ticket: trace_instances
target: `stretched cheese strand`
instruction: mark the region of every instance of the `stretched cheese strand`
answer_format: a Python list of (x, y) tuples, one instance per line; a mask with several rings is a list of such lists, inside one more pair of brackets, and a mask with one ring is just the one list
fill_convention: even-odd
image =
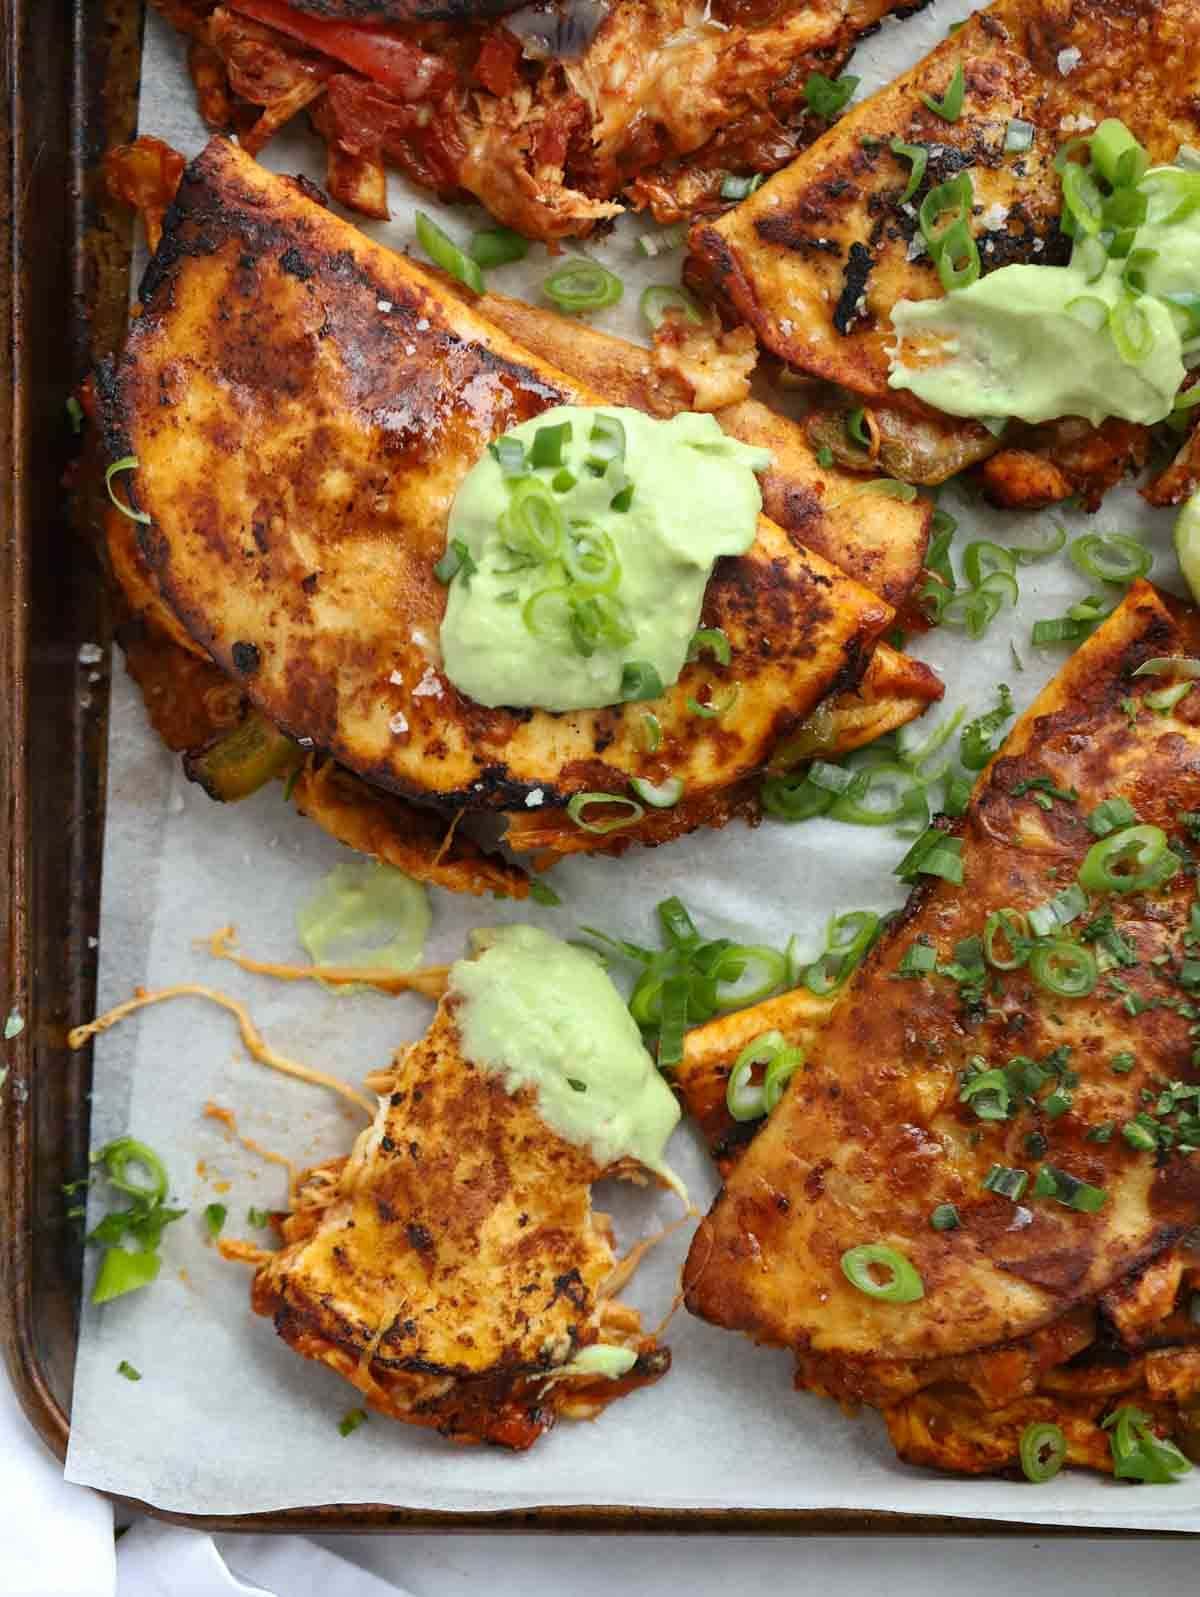
[(449, 966), (429, 966), (409, 972), (398, 972), (387, 968), (375, 969), (370, 967), (297, 965), (254, 959), (235, 950), (235, 928), (227, 926), (213, 933), (203, 944), (214, 958), (229, 960), (248, 972), (267, 975), (286, 981), (313, 980), (332, 985), (367, 985), (392, 995), (407, 991), (415, 991), (435, 1001), (441, 998), (447, 989)]
[(135, 996), (88, 1023), (74, 1028), (68, 1034), (68, 1045), (73, 1051), (83, 1047), (88, 1040), (141, 1009), (173, 998), (198, 997), (213, 1002), (236, 1017), (244, 1046), (257, 1061), (288, 1076), (325, 1088), (346, 1099), (371, 1116), (375, 1114), (376, 1104), (347, 1083), (330, 1074), (280, 1055), (269, 1046), (258, 1031), (244, 1006), (227, 995), (203, 985), (186, 983), (148, 992), (139, 989)]

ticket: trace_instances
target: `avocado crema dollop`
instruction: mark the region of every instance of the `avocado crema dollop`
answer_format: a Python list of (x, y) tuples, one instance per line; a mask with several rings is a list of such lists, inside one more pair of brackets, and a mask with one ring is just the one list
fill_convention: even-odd
[(679, 677), (699, 621), (705, 588), (717, 558), (744, 553), (754, 540), (762, 496), (754, 473), (770, 464), (770, 454), (725, 436), (713, 415), (686, 412), (663, 421), (624, 407), (558, 406), (497, 438), (461, 483), (449, 516), (447, 551), (438, 573), (450, 585), (440, 641), (446, 675), (459, 690), (483, 706), (535, 707), (553, 711), (606, 707), (626, 700), (655, 698)]
[(679, 1104), (645, 1048), (635, 1021), (597, 957), (531, 926), (514, 925), (472, 933), (476, 956), (453, 964), (448, 978), (464, 1057), (483, 1071), (499, 1075), (510, 1094), (528, 1086), (535, 1090), (539, 1115), (562, 1139), (587, 1148), (601, 1167), (631, 1156), (687, 1198), (681, 1182), (665, 1163), (664, 1148), (680, 1118)]
[(982, 419), (1017, 418), (1031, 424), (1076, 415), (1098, 426), (1107, 416), (1150, 425), (1169, 416), (1185, 374), (1185, 358), (1200, 349), (1200, 171), (1158, 166), (1124, 191), (1126, 215), (1145, 215), (1135, 229), (1077, 232), (1071, 262), (1066, 266), (1015, 264), (1001, 267), (938, 299), (898, 302), (891, 313), (898, 340), (889, 385), (908, 390), (945, 413)]

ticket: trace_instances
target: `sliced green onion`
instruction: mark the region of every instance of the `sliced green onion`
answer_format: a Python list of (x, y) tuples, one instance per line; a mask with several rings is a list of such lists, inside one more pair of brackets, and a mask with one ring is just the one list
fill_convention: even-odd
[(893, 873), (902, 880), (911, 881), (921, 874), (937, 876), (958, 885), (963, 882), (962, 839), (944, 833), (936, 827), (929, 827), (916, 841), (903, 857)]
[[(1001, 908), (989, 914), (985, 923), (983, 942), (985, 958), (995, 969), (1006, 971), (1017, 969), (1026, 963), (1032, 950), (1029, 921), (1022, 912), (1009, 908)], [(1002, 953), (997, 947), (997, 940), (1002, 937), (1008, 946), (1008, 953)]]
[(945, 1203), (935, 1206), (930, 1215), (930, 1225), (935, 1231), (944, 1232), (957, 1229), (961, 1226), (961, 1218), (957, 1207), (952, 1203)]
[(969, 771), (978, 771), (988, 764), (998, 746), (1003, 726), (1015, 714), (1010, 689), (1002, 682), (998, 687), (999, 702), (996, 708), (972, 720), (963, 730), (960, 740), (960, 760)]
[(1035, 1421), (1024, 1427), (1019, 1442), (1019, 1454), (1022, 1470), (1028, 1480), (1035, 1484), (1042, 1484), (1054, 1478), (1060, 1471), (1066, 1459), (1067, 1445), (1065, 1436), (1060, 1427), (1052, 1423)]
[(638, 236), (637, 247), (642, 256), (652, 259), (663, 253), (667, 253), (681, 246), (686, 240), (688, 228), (686, 224), (677, 224), (663, 229), (657, 234), (642, 234)]
[(1019, 118), (1011, 118), (1007, 125), (1003, 148), (1006, 153), (1022, 153), (1032, 148), (1036, 130), (1034, 124)]
[(1149, 167), (1149, 155), (1123, 122), (1114, 118), (1105, 118), (1092, 134), (1090, 145), (1091, 159), (1101, 177), (1113, 188), (1131, 187), (1139, 183)]
[[(940, 619), (943, 625), (963, 627), (972, 638), (977, 639), (984, 635), (1009, 594), (996, 591), (989, 586), (955, 593), (942, 605)], [(995, 576), (1006, 575), (997, 572)]]
[(572, 439), (572, 425), (569, 420), (559, 424), (537, 428), (534, 436), (529, 455), (530, 465), (535, 468), (555, 468), (563, 466), (563, 448)]
[(1132, 1121), (1125, 1124), (1122, 1129), (1122, 1137), (1128, 1145), (1139, 1151), (1154, 1151), (1158, 1145), (1158, 1140), (1155, 1130), (1136, 1121)]
[(644, 290), (639, 301), (640, 312), (651, 328), (656, 331), (672, 313), (677, 313), (691, 323), (702, 324), (703, 316), (693, 297), (677, 285), (651, 285)]
[(1050, 1164), (1044, 1164), (1039, 1171), (1033, 1196), (1048, 1196), (1077, 1212), (1086, 1213), (1097, 1213), (1107, 1201), (1108, 1195), (1106, 1191), (1088, 1183)]
[(731, 663), (732, 653), (728, 637), (722, 628), (702, 628), (695, 633), (690, 641), (687, 653), (687, 661), (696, 662), (704, 652), (710, 653), (722, 666), (727, 666)]
[(568, 634), (569, 610), (569, 589), (562, 584), (537, 590), (525, 602), (522, 609), (523, 623), (534, 636), (542, 639), (562, 641)]
[(1080, 164), (1066, 164), (1061, 177), (1064, 208), (1064, 221), (1068, 220), (1076, 236), (1080, 232), (1090, 236), (1099, 233), (1104, 220), (1104, 200), (1101, 190), (1089, 171)]
[(1149, 1484), (1170, 1484), (1192, 1469), (1191, 1462), (1173, 1442), (1159, 1438), (1153, 1430), (1151, 1416), (1131, 1405), (1121, 1405), (1101, 1423), (1110, 1433), (1110, 1447), (1115, 1477), (1135, 1480)]
[(702, 702), (690, 694), (685, 701), (688, 711), (705, 719), (717, 719), (727, 714), (734, 707), (740, 694), (739, 684), (733, 683), (719, 699), (714, 699), (709, 702)]
[(621, 301), (624, 291), (621, 279), (598, 263), (581, 258), (571, 260), (560, 266), (543, 281), (542, 291), (562, 312), (573, 313), (602, 309)]
[(357, 1408), (349, 1411), (344, 1415), (338, 1426), (339, 1434), (344, 1438), (350, 1436), (367, 1421), (367, 1415), (364, 1409)]
[(1065, 307), (1065, 313), (1093, 332), (1098, 332), (1106, 327), (1109, 315), (1109, 308), (1107, 302), (1093, 295), (1080, 295), (1069, 301)]
[(624, 427), (619, 418), (605, 413), (597, 413), (589, 435), (589, 448), (586, 463), (590, 471), (597, 475), (603, 475), (613, 462), (623, 462), (626, 454), (626, 437)]
[(425, 252), (435, 264), (479, 295), (484, 292), (484, 281), (478, 263), (468, 255), (425, 213), (417, 210), (415, 218), (417, 239)]
[(726, 1091), (726, 1106), (730, 1115), (736, 1122), (743, 1123), (763, 1117), (767, 1113), (764, 1083), (755, 1084), (752, 1079), (755, 1065), (768, 1063), (784, 1045), (782, 1034), (777, 1031), (770, 1031), (753, 1040), (742, 1049), (729, 1075)]
[(916, 782), (910, 769), (900, 764), (882, 762), (861, 768), (853, 774), (850, 786), (839, 794), (829, 812), (833, 819), (849, 824), (879, 826), (891, 824), (911, 814), (914, 795), (919, 794), (924, 805), (923, 787)]
[(767, 1114), (771, 1113), (779, 1103), (789, 1081), (804, 1062), (804, 1051), (798, 1047), (790, 1047), (780, 1052), (768, 1064), (763, 1083), (764, 1101)]
[(778, 819), (790, 822), (800, 822), (824, 813), (831, 807), (836, 794), (816, 785), (807, 774), (788, 773), (784, 775), (766, 778), (762, 783), (760, 794), (765, 811)]
[(210, 1236), (216, 1238), (223, 1228), (227, 1217), (227, 1206), (217, 1203), (211, 1203), (204, 1209), (204, 1218), (206, 1227)]
[(859, 407), (852, 410), (847, 414), (845, 423), (847, 436), (854, 442), (864, 449), (869, 449), (871, 445), (871, 439), (865, 425), (865, 408)]
[(1091, 534), (1075, 539), (1068, 550), (1074, 564), (1089, 577), (1116, 585), (1126, 585), (1147, 574), (1152, 567), (1153, 555), (1137, 539), (1126, 535), (1112, 533), (1108, 534)]
[(1183, 656), (1169, 656), (1165, 657), (1154, 657), (1143, 662), (1132, 674), (1135, 678), (1145, 676), (1170, 676), (1178, 678), (1195, 679), (1200, 678), (1200, 659)]
[(1125, 893), (1151, 890), (1163, 884), (1180, 868), (1181, 861), (1168, 847), (1166, 835), (1160, 828), (1151, 824), (1123, 828), (1104, 837), (1090, 848), (1078, 872), (1079, 883), (1089, 892), (1110, 892)]
[(960, 1088), (959, 1101), (971, 1105), (978, 1119), (986, 1121), (999, 1121), (1007, 1119), (1012, 1109), (1012, 1098), (1008, 1078), (1002, 1069), (986, 1069), (966, 1078)]
[(808, 778), (816, 786), (834, 795), (846, 794), (854, 785), (857, 779), (856, 773), (848, 768), (824, 761), (816, 760), (809, 767)]
[(511, 229), (502, 227), (476, 231), (472, 236), (469, 251), (473, 260), (483, 269), (501, 266), (524, 259), (528, 253), (530, 243), (523, 236)]
[(835, 119), (850, 101), (861, 80), (857, 76), (843, 75), (833, 80), (819, 72), (812, 72), (805, 83), (804, 96), (809, 109), (816, 115), (828, 121)]
[[(622, 702), (632, 702), (659, 699), (665, 690), (660, 675), (652, 663), (640, 660), (627, 662), (623, 665), (619, 695)], [(661, 727), (656, 717), (647, 713), (643, 718), (643, 723), (652, 722), (655, 735), (654, 743), (646, 745), (648, 752), (654, 752), (661, 742)]]
[(937, 952), (931, 943), (921, 941), (917, 939), (908, 946), (897, 967), (897, 975), (906, 978), (919, 978), (932, 974), (937, 964)]
[(661, 1014), (658, 1044), (658, 1062), (660, 1069), (672, 1069), (683, 1060), (683, 1040), (688, 1020), (689, 984), (686, 977), (672, 977), (664, 982), (662, 989)]
[(1189, 680), (1145, 694), (1143, 701), (1145, 706), (1162, 714), (1169, 712), (1190, 692), (1194, 684)]
[[(1106, 272), (1109, 260), (1108, 251), (1100, 237), (1086, 235), (1075, 241), (1071, 258), (1071, 267), (1079, 271), (1089, 285), (1098, 281)], [(1069, 313), (1076, 302), (1072, 301), (1066, 307)], [(1107, 320), (1107, 307), (1105, 303), (1105, 320)]]
[(941, 235), (936, 265), (942, 286), (947, 292), (968, 287), (980, 278), (981, 262), (978, 246), (966, 218), (960, 218), (951, 224)]
[(1072, 883), (1048, 901), (1031, 909), (1027, 917), (1029, 927), (1036, 936), (1045, 937), (1076, 919), (1087, 910), (1089, 903), (1088, 896), (1078, 883)]
[(502, 474), (506, 479), (523, 477), (529, 470), (523, 441), (510, 435), (503, 435), (489, 443), (488, 450), (499, 466)]
[(719, 192), (722, 199), (740, 201), (754, 194), (765, 181), (765, 174), (739, 175), (730, 173), (724, 177)]
[(1151, 322), (1136, 300), (1126, 295), (1117, 300), (1109, 313), (1109, 330), (1121, 358), (1126, 364), (1136, 364), (1147, 359), (1154, 347), (1154, 335)]
[(139, 1382), (142, 1378), (141, 1372), (134, 1366), (126, 1360), (122, 1359), (118, 1364), (116, 1372), (131, 1382)]
[(943, 813), (952, 817), (958, 817), (965, 814), (969, 804), (972, 786), (970, 779), (952, 771), (946, 778), (942, 804)]
[(993, 1164), (983, 1179), (982, 1184), (984, 1188), (1017, 1202), (1023, 1194), (1028, 1182), (1028, 1174), (1024, 1169), (1010, 1167), (999, 1164)]
[[(511, 483), (509, 505), (499, 518), (499, 529), (502, 540), (507, 548), (538, 563), (545, 563), (555, 559), (562, 547), (565, 528), (565, 521), (562, 510), (550, 487), (541, 478), (528, 476)], [(564, 555), (569, 573), (578, 580), (584, 579), (571, 568), (569, 557)], [(568, 552), (572, 543), (568, 539)], [(611, 560), (616, 559), (614, 549)]]
[(1098, 969), (1095, 956), (1088, 948), (1065, 939), (1054, 939), (1035, 946), (1030, 956), (1029, 965), (1030, 973), (1037, 984), (1057, 996), (1072, 998), (1085, 997), (1094, 990), (1098, 980)]
[[(102, 1164), (108, 1181), (119, 1190), (151, 1207), (162, 1203), (167, 1194), (169, 1180), (164, 1164), (157, 1154), (143, 1142), (128, 1136), (112, 1140), (92, 1156), (92, 1164)], [(149, 1177), (149, 1181), (136, 1179), (130, 1167), (138, 1167)]]
[(1087, 824), (1094, 836), (1104, 838), (1114, 832), (1137, 824), (1138, 816), (1132, 805), (1123, 796), (1102, 801), (1087, 817)]
[(1125, 265), (1122, 272), (1122, 283), (1132, 294), (1139, 295), (1147, 292), (1147, 274), (1159, 257), (1159, 251), (1151, 248), (1132, 248), (1125, 258)]
[[(786, 958), (781, 952), (763, 945), (731, 944), (720, 952), (708, 973), (715, 983), (715, 1007), (720, 1010), (734, 1009), (758, 1002), (782, 986), (787, 976)], [(758, 972), (757, 980), (746, 984), (746, 971)]]
[(930, 95), (922, 93), (920, 97), (925, 106), (941, 119), (951, 123), (957, 121), (961, 114), (963, 106), (965, 89), (965, 80), (962, 62), (959, 61), (943, 97), (940, 101)]
[(638, 776), (631, 779), (630, 786), (636, 796), (652, 808), (661, 809), (671, 808), (679, 802), (684, 792), (684, 780), (676, 775), (656, 784)]
[(903, 204), (910, 200), (919, 188), (926, 172), (928, 161), (928, 151), (924, 146), (908, 143), (896, 137), (890, 143), (890, 150), (899, 158), (907, 160), (912, 164), (907, 184), (897, 203)]
[(967, 545), (963, 552), (963, 568), (966, 579), (972, 586), (977, 586), (988, 576), (997, 571), (1012, 575), (1017, 563), (1016, 553), (990, 540), (976, 540)]
[[(583, 830), (593, 834), (602, 835), (636, 824), (646, 812), (641, 804), (622, 795), (602, 792), (588, 792), (575, 795), (567, 805), (567, 813), (570, 819)], [(588, 820), (586, 811), (596, 806), (620, 806), (627, 812), (623, 815), (599, 820)]]
[(73, 394), (68, 396), (65, 405), (68, 417), (71, 423), (72, 431), (78, 437), (82, 432), (85, 418), (83, 409), (77, 397)]
[(949, 756), (941, 763), (931, 764), (934, 758), (954, 734), (965, 715), (965, 707), (961, 706), (942, 721), (926, 736), (915, 742), (918, 723), (910, 723), (900, 729), (898, 736), (899, 757), (918, 781), (926, 784), (938, 780), (948, 770)]
[(129, 505), (118, 499), (112, 487), (112, 478), (118, 473), (139, 468), (139, 460), (136, 455), (130, 454), (110, 464), (106, 469), (105, 480), (106, 489), (111, 502), (117, 510), (130, 519), (148, 525), (152, 519), (150, 515), (142, 511), (135, 510)]
[(556, 493), (564, 494), (568, 492), (576, 485), (577, 478), (568, 468), (561, 468), (551, 480), (551, 486)]
[(571, 641), (576, 650), (587, 659), (600, 647), (620, 648), (633, 641), (635, 635), (624, 608), (611, 594), (573, 587), (567, 591), (567, 625)]
[[(909, 1259), (899, 1251), (883, 1244), (868, 1244), (852, 1248), (841, 1254), (841, 1267), (846, 1279), (856, 1288), (871, 1298), (890, 1303), (908, 1303), (917, 1301), (924, 1297), (924, 1285), (919, 1274)], [(887, 1278), (882, 1284), (874, 1274), (875, 1270), (886, 1272)]]
[[(622, 570), (615, 544), (610, 534), (597, 528), (585, 525), (571, 528), (562, 551), (563, 564), (570, 579), (581, 588), (590, 591), (613, 593), (619, 586)], [(548, 554), (542, 558), (548, 559), (553, 557)]]
[[(641, 719), (641, 743), (646, 752), (653, 753), (660, 748), (662, 740), (661, 723), (653, 713), (645, 712)], [(655, 693), (645, 693), (644, 697), (655, 698), (661, 696), (661, 680)], [(633, 669), (640, 665), (645, 666), (646, 662), (636, 662), (625, 670)], [(627, 696), (632, 698), (643, 697), (641, 694), (632, 693)], [(626, 684), (625, 672), (623, 670), (622, 689)], [(654, 670), (653, 666), (647, 669)]]
[(162, 1261), (156, 1251), (129, 1251), (116, 1245), (105, 1249), (90, 1300), (95, 1304), (103, 1303), (152, 1283), (158, 1276)]
[(536, 878), (531, 878), (529, 882), (529, 896), (535, 903), (548, 907), (556, 907), (562, 904), (561, 896), (545, 882)]

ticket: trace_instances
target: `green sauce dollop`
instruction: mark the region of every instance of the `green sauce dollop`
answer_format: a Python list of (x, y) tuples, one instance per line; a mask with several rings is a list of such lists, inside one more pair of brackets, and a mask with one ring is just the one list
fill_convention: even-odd
[[(314, 895), (296, 911), (298, 937), (314, 964), (408, 971), (419, 965), (432, 918), (426, 888), (396, 869), (377, 861), (354, 861), (336, 867), (323, 879)], [(351, 992), (352, 987), (339, 987), (340, 992)]]
[(1139, 185), (1150, 197), (1148, 219), (1138, 229), (1130, 250), (1158, 252), (1143, 270), (1144, 291), (1133, 302), (1146, 320), (1152, 340), (1143, 359), (1124, 360), (1107, 324), (1093, 325), (1128, 293), (1122, 282), (1128, 259), (1109, 259), (1099, 276), (1089, 282), (1078, 248), (1069, 267), (1009, 264), (940, 299), (897, 302), (891, 320), (900, 339), (889, 386), (908, 390), (945, 413), (976, 418), (1016, 418), (1032, 424), (1068, 416), (1084, 417), (1095, 426), (1109, 416), (1149, 425), (1166, 418), (1185, 375), (1183, 356), (1189, 348), (1185, 320), (1162, 296), (1196, 290), (1200, 249), (1200, 208), (1168, 225), (1163, 218), (1176, 210), (1179, 201), (1163, 190), (1159, 177), (1178, 169), (1151, 170)]
[[(449, 518), (448, 547), (464, 546), (470, 557), (452, 578), (440, 640), (446, 674), (459, 690), (483, 706), (537, 707), (553, 711), (604, 707), (621, 701), (626, 665), (648, 664), (666, 687), (678, 678), (699, 619), (707, 580), (718, 557), (744, 553), (754, 541), (762, 497), (754, 473), (769, 464), (770, 455), (725, 436), (713, 416), (688, 412), (660, 421), (628, 408), (557, 406), (505, 434), (531, 452), (537, 432), (569, 423), (571, 434), (556, 463), (527, 470), (551, 495), (564, 523), (560, 553), (549, 559), (531, 558), (506, 542), (503, 521), (520, 477), (506, 476), (492, 449), (473, 467), (458, 490)], [(595, 590), (608, 614), (619, 617), (621, 636), (580, 641), (567, 621), (570, 596), (586, 599), (591, 590), (563, 562), (580, 537), (611, 540), (610, 580)], [(600, 475), (594, 469), (593, 427), (615, 417), (624, 432), (624, 457)], [(626, 510), (612, 508), (623, 487), (632, 489)]]
[(587, 1147), (601, 1166), (629, 1156), (661, 1175), (682, 1195), (682, 1185), (664, 1162), (664, 1148), (680, 1117), (679, 1104), (645, 1048), (635, 1021), (597, 958), (532, 926), (514, 925), (472, 934), (481, 954), (452, 966), (448, 989), (459, 1001), (455, 1014), (464, 1056), (482, 1070), (500, 1075), (510, 1094), (527, 1085), (536, 1090), (538, 1111), (549, 1127), (565, 1140)]

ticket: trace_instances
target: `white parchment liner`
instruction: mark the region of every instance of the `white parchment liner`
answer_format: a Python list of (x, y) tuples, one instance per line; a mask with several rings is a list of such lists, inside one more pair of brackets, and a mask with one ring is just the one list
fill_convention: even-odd
[[(1200, 1530), (1200, 1471), (1169, 1489), (1136, 1488), (1074, 1473), (1039, 1488), (1005, 1481), (942, 1478), (897, 1463), (877, 1416), (845, 1417), (833, 1403), (791, 1392), (791, 1359), (678, 1313), (669, 1332), (675, 1367), (661, 1384), (617, 1403), (596, 1425), (565, 1422), (524, 1456), (459, 1446), (377, 1416), (345, 1440), (336, 1424), (358, 1395), (329, 1371), (296, 1357), (248, 1307), (249, 1272), (221, 1260), (207, 1242), (201, 1212), (210, 1201), (228, 1205), (227, 1235), (248, 1234), (246, 1208), (283, 1202), (285, 1174), (241, 1149), (202, 1111), (209, 1100), (236, 1111), (240, 1131), (304, 1164), (345, 1151), (362, 1121), (329, 1095), (278, 1076), (247, 1060), (229, 1016), (191, 999), (154, 1009), (99, 1039), (93, 1088), (93, 1146), (128, 1130), (162, 1152), (188, 1216), (165, 1233), (163, 1274), (153, 1288), (83, 1312), (67, 1478), (184, 1512), (232, 1514), (337, 1502), (377, 1502), (434, 1510), (485, 1510), (565, 1504), (884, 1510), (1099, 1526)], [(278, 784), (236, 806), (214, 806), (153, 735), (117, 654), (112, 663), (111, 746), (101, 939), (100, 1008), (127, 998), (135, 987), (203, 980), (245, 1000), (275, 1048), (356, 1081), (423, 1029), (431, 1010), (425, 1002), (275, 984), (212, 961), (194, 941), (232, 921), (247, 952), (295, 960), (294, 911), (330, 867), (350, 855), (284, 804)], [(568, 860), (553, 872), (562, 909), (522, 908), (435, 892), (430, 960), (458, 958), (469, 927), (526, 918), (569, 937), (581, 922), (651, 941), (653, 904), (677, 892), (709, 934), (781, 945), (796, 931), (819, 952), (828, 915), (841, 909), (895, 907), (903, 896), (890, 872), (906, 845), (889, 831), (815, 823), (728, 828), (615, 860)], [(1021, 709), (1062, 662), (1064, 651), (1027, 645), (1033, 619), (1056, 614), (1091, 589), (1063, 556), (1021, 571), (1021, 602), (974, 645), (959, 634), (931, 635), (914, 650), (944, 673), (948, 706), (991, 707), (996, 682), (1007, 680)], [(140, 126), (191, 155), (205, 143), (179, 39), (152, 12), (147, 21)], [(926, 52), (973, 0), (936, 0), (916, 19), (886, 23), (851, 63), (867, 94)], [(613, 332), (640, 338), (637, 302), (645, 283), (677, 280), (681, 251), (646, 263), (633, 240), (653, 224), (634, 218), (605, 243), (583, 246), (624, 277), (625, 301), (597, 320)], [(1176, 584), (1168, 522), (1124, 488), (1092, 519), (1065, 513), (1070, 529), (1141, 530), (1154, 541), (1157, 578)], [(391, 177), (392, 221), (366, 230), (400, 250), (411, 247), (418, 204), (463, 237), (483, 213), (445, 209)], [(671, 1300), (689, 1234), (686, 1230), (650, 1257), (627, 1294), (655, 1322)], [(604, 1189), (599, 1205), (616, 1213), (624, 1242), (653, 1231), (679, 1211), (670, 1197)], [(959, 548), (974, 535), (1021, 542), (1035, 519), (971, 508), (953, 489), (942, 502), (960, 518)], [(267, 148), (266, 164), (322, 180), (323, 146), (298, 125)], [(700, 1141), (684, 1127), (670, 1153), (701, 1207), (716, 1187)], [(535, 300), (548, 256), (536, 246), (526, 261), (491, 274), (494, 287)], [(143, 1372), (136, 1385), (116, 1373), (123, 1358)]]

